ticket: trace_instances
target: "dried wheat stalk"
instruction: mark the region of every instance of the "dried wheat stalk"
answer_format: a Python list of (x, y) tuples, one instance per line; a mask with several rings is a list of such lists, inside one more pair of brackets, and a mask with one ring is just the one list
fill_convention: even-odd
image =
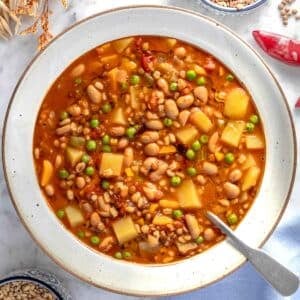
[[(50, 13), (49, 8), (49, 0), (0, 0), (0, 38), (6, 40), (17, 34), (23, 35), (36, 33), (40, 28), (41, 33), (38, 39), (38, 50), (43, 49), (52, 38), (53, 37), (49, 30), (49, 17)], [(25, 29), (19, 32), (21, 26), (23, 21), (25, 17), (30, 17), (32, 20), (32, 24)], [(63, 6), (67, 8), (68, 4), (68, 0), (60, 0)]]

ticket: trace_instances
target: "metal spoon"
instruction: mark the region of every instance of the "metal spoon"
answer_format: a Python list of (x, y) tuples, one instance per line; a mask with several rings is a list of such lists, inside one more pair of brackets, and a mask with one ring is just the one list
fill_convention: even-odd
[(294, 293), (298, 289), (299, 285), (299, 279), (297, 275), (296, 275), (278, 262), (267, 254), (261, 250), (254, 249), (247, 245), (237, 237), (233, 231), (219, 218), (211, 212), (207, 212), (208, 218), (224, 233), (229, 237), (232, 242), (233, 246), (239, 250), (252, 264), (255, 268), (270, 285), (277, 290), (280, 294), (284, 296), (288, 296)]

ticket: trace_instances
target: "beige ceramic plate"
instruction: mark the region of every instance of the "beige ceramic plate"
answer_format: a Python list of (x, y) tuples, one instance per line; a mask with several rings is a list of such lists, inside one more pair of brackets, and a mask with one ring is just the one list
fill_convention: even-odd
[(257, 247), (261, 245), (270, 234), (279, 220), (286, 205), (293, 184), (296, 161), (296, 145), (294, 129), (286, 101), (278, 84), (259, 56), (244, 42), (229, 30), (207, 18), (184, 10), (150, 6), (117, 9), (100, 14), (81, 22), (56, 38), (48, 47), (35, 58), (22, 77), (13, 95), (6, 120), (3, 144), (6, 179), (15, 206), (25, 226), (39, 244), (57, 263), (70, 272), (84, 280), (100, 287), (122, 293), (140, 295), (153, 295), (174, 294), (202, 287), (222, 278), (244, 263), (246, 259), (225, 241), (220, 243), (204, 253), (185, 260), (167, 265), (143, 265), (114, 260), (107, 256), (95, 252), (80, 242), (62, 226), (47, 205), (40, 190), (35, 173), (32, 154), (32, 140), (35, 121), (41, 104), (47, 90), (60, 73), (75, 59), (87, 51), (108, 41), (132, 35), (159, 35), (177, 38), (193, 44), (212, 54), (228, 66), (244, 83), (253, 97), (263, 120), (267, 142), (266, 170), (261, 188), (255, 203), (236, 231), (238, 235), (251, 245)]

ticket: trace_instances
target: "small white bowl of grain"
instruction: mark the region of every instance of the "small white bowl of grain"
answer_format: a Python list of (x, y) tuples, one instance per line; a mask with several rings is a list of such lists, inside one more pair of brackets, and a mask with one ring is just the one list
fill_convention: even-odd
[(218, 13), (233, 13), (231, 14), (238, 13), (248, 13), (262, 5), (268, 1), (266, 0), (201, 0), (202, 2), (206, 7), (211, 9)]

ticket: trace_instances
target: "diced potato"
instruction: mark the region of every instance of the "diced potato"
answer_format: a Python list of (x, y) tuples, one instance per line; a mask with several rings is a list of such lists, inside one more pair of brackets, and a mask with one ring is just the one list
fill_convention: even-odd
[(176, 45), (177, 41), (176, 39), (171, 38), (167, 38), (166, 41), (167, 46), (171, 49)]
[(263, 137), (260, 135), (247, 135), (246, 138), (246, 145), (247, 149), (252, 150), (257, 150), (264, 149), (265, 147), (265, 145)]
[(72, 206), (70, 205), (65, 208), (65, 212), (70, 225), (73, 228), (78, 226), (84, 223), (84, 219), (83, 215), (81, 211), (78, 207)]
[(157, 67), (158, 69), (158, 70), (164, 73), (171, 74), (175, 72), (176, 72), (176, 70), (172, 64), (165, 62), (160, 63)]
[(41, 179), (40, 183), (42, 187), (46, 186), (49, 182), (53, 174), (53, 168), (54, 170), (52, 163), (48, 160), (44, 160), (43, 163), (43, 165)]
[(202, 207), (202, 204), (194, 184), (192, 180), (188, 179), (189, 180), (184, 180), (181, 185), (177, 188), (176, 192), (180, 207), (182, 208), (189, 209), (197, 209)]
[(225, 99), (224, 114), (228, 117), (232, 119), (240, 119), (244, 118), (247, 112), (248, 107), (249, 103), (249, 97), (245, 90), (241, 88), (237, 87), (228, 92)]
[(105, 56), (104, 56), (100, 58), (100, 60), (102, 63), (110, 66), (110, 68), (113, 68), (117, 66), (119, 62), (119, 58), (118, 55), (114, 54), (111, 55)]
[(112, 224), (113, 229), (119, 243), (122, 244), (123, 244), (137, 237), (138, 233), (136, 229), (135, 225), (132, 220), (131, 217), (125, 217), (117, 221)]
[(245, 126), (245, 122), (243, 121), (229, 121), (226, 126), (223, 130), (221, 137), (221, 141), (227, 144), (228, 145), (235, 147), (238, 147), (240, 142), (241, 137)]
[(159, 151), (159, 154), (162, 155), (166, 155), (174, 153), (178, 152), (177, 151), (176, 147), (172, 145), (165, 145), (167, 146), (162, 146)]
[(131, 86), (129, 90), (130, 94), (130, 103), (131, 107), (135, 110), (138, 110), (140, 107), (140, 101), (137, 95), (137, 89), (133, 86)]
[(124, 113), (124, 109), (120, 107), (118, 107), (114, 109), (111, 115), (111, 123), (124, 126), (127, 126), (128, 122), (127, 121)]
[(126, 167), (125, 172), (128, 178), (129, 177), (133, 177), (134, 175), (134, 173), (132, 169), (131, 168), (127, 168)]
[(152, 223), (155, 225), (165, 225), (173, 223), (173, 219), (167, 216), (163, 215), (156, 214), (152, 221)]
[(159, 205), (156, 203), (151, 203), (149, 208), (149, 212), (152, 213), (156, 211), (158, 209)]
[(212, 129), (213, 125), (211, 121), (208, 116), (201, 111), (196, 111), (192, 113), (191, 114), (189, 118), (190, 122), (197, 127), (197, 128), (206, 133), (210, 131)]
[(179, 204), (178, 201), (171, 200), (167, 199), (162, 199), (159, 201), (159, 205), (164, 208), (170, 208), (175, 209), (179, 208)]
[(84, 153), (82, 150), (77, 149), (70, 147), (66, 147), (65, 154), (66, 152), (66, 157), (68, 161), (71, 165), (71, 166), (75, 166), (81, 159), (81, 158)]
[(110, 153), (103, 153), (102, 156), (100, 164), (100, 175), (104, 177), (108, 177), (120, 176), (122, 172), (123, 161), (124, 159), (124, 155), (120, 154)]
[(191, 126), (189, 127), (184, 127), (178, 130), (175, 134), (177, 138), (180, 142), (181, 143), (185, 145), (189, 145), (190, 144), (195, 140), (199, 133), (197, 129), (195, 127)]
[(110, 85), (113, 91), (116, 91), (118, 87), (117, 77), (118, 73), (118, 68), (114, 68), (112, 69), (108, 72), (108, 76), (110, 80)]
[(223, 161), (224, 157), (224, 153), (220, 152), (217, 152), (214, 154), (217, 161)]
[(121, 68), (126, 70), (127, 71), (133, 71), (137, 69), (137, 64), (133, 61), (132, 61), (127, 58), (123, 58), (121, 62)]
[(207, 75), (207, 74), (206, 70), (202, 67), (196, 64), (195, 63), (194, 68), (195, 72), (199, 75), (205, 75), (203, 76)]
[(243, 169), (241, 170), (246, 170), (253, 166), (256, 166), (257, 164), (255, 159), (253, 155), (249, 153), (249, 155), (248, 153), (245, 161), (244, 163), (243, 163), (241, 168)]
[(112, 42), (112, 45), (116, 52), (120, 54), (121, 53), (129, 46), (134, 39), (135, 38), (129, 37), (131, 38), (126, 38), (122, 39)]
[(243, 178), (242, 179), (242, 185), (241, 187), (242, 191), (246, 191), (255, 186), (256, 185), (260, 175), (261, 171), (259, 167), (253, 166), (254, 167), (250, 167), (246, 172)]

